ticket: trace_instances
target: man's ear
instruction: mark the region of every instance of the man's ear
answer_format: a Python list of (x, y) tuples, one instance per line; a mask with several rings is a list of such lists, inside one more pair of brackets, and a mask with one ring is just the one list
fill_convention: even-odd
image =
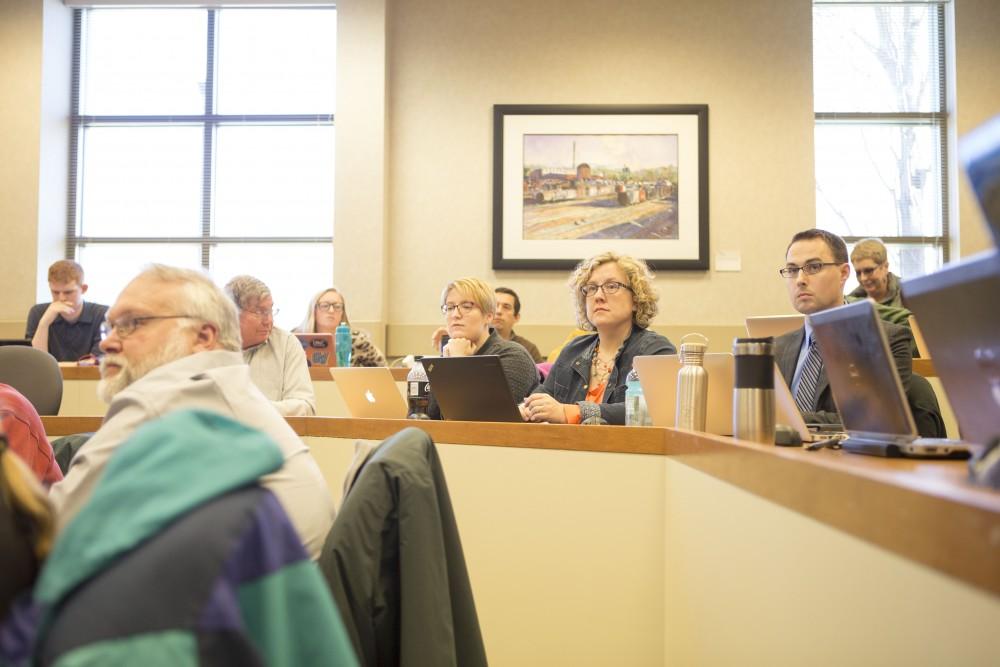
[(80, 285), (80, 289), (81, 295), (86, 293), (90, 285), (86, 284), (82, 284), (84, 285)]
[(218, 333), (218, 329), (214, 324), (203, 322), (197, 330), (194, 345), (194, 351), (209, 351), (217, 349)]
[(838, 267), (840, 272), (842, 287), (846, 282), (851, 273), (851, 266), (848, 262)]
[(513, 320), (515, 324), (519, 322), (521, 318), (521, 317), (520, 313), (518, 313), (514, 315)]

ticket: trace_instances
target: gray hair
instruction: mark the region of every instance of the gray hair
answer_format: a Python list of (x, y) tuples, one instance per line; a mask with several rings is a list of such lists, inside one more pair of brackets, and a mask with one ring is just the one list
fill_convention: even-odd
[(851, 262), (854, 263), (867, 259), (872, 260), (875, 264), (880, 265), (885, 264), (887, 260), (887, 251), (885, 246), (880, 239), (874, 238), (866, 238), (857, 242), (851, 253)]
[(238, 352), (242, 350), (242, 342), (237, 311), (233, 303), (214, 282), (204, 274), (197, 271), (159, 264), (152, 264), (142, 271), (137, 278), (149, 278), (162, 283), (179, 285), (180, 302), (175, 306), (193, 319), (201, 320), (215, 326), (218, 332), (218, 344), (220, 348)]
[(241, 311), (249, 307), (272, 294), (267, 285), (260, 280), (250, 275), (239, 275), (232, 278), (225, 286), (224, 291)]

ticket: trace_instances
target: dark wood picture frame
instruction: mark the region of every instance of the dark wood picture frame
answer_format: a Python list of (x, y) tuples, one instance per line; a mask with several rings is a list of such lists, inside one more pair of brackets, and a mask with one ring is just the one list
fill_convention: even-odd
[[(606, 250), (615, 250), (644, 259), (653, 270), (708, 270), (709, 261), (708, 105), (494, 105), (493, 225), (493, 268), (503, 270), (571, 270), (581, 259)], [(560, 175), (544, 174), (542, 169), (529, 170), (525, 153), (525, 137), (551, 137), (573, 144), (572, 161), (577, 162), (575, 139), (586, 140), (596, 135), (639, 142), (672, 137), (675, 183), (665, 179), (652, 183), (622, 183), (621, 174), (630, 174), (627, 163), (618, 174), (617, 185), (609, 177), (590, 187), (590, 166), (584, 158)], [(653, 204), (655, 197), (662, 219), (672, 212), (673, 220), (656, 227), (661, 237), (615, 237), (615, 233), (634, 234), (637, 227), (650, 234), (645, 225), (630, 221), (594, 234), (577, 238), (525, 238), (527, 222), (524, 212), (538, 202), (539, 206), (586, 207), (589, 213), (596, 209), (587, 202), (601, 199), (601, 207)], [(582, 198), (566, 203), (548, 198), (576, 197), (579, 192)], [(567, 182), (553, 187), (552, 183), (561, 177)], [(599, 196), (590, 197), (587, 192), (596, 192), (601, 188)]]

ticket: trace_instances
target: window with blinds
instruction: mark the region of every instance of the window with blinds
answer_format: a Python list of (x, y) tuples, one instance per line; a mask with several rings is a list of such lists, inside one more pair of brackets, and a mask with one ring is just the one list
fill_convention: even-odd
[(827, 2), (816, 0), (813, 11), (815, 142), (817, 226), (843, 236), (849, 246), (864, 237), (881, 237), (889, 252), (890, 270), (905, 279), (931, 272), (949, 260), (948, 114), (946, 88), (946, 1), (882, 2)]
[(220, 285), (236, 274), (249, 273), (267, 282), (284, 317), (279, 326), (291, 327), (302, 318), (311, 293), (328, 285), (332, 275), (332, 240), (334, 197), (334, 143), (336, 12), (335, 8), (79, 9), (74, 11), (73, 80), (70, 150), (70, 206), (67, 224), (67, 257), (75, 257), (85, 268), (93, 301), (110, 303), (124, 284), (144, 265), (154, 261), (207, 270)]

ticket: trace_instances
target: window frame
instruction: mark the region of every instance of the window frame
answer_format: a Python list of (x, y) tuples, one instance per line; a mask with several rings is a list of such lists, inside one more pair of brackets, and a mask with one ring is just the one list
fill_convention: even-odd
[[(73, 15), (68, 190), (65, 248), (65, 258), (75, 259), (79, 247), (89, 245), (139, 244), (143, 245), (174, 244), (200, 245), (201, 267), (209, 271), (212, 247), (222, 245), (269, 244), (332, 244), (334, 235), (312, 236), (217, 236), (212, 233), (216, 130), (220, 125), (237, 126), (283, 125), (326, 126), (335, 127), (335, 114), (298, 113), (290, 114), (218, 114), (214, 112), (218, 90), (216, 84), (216, 52), (217, 18), (220, 7), (206, 7), (206, 55), (205, 106), (203, 114), (187, 115), (81, 115), (82, 47), (87, 8), (73, 8)], [(82, 227), (82, 213), (78, 205), (82, 186), (81, 145), (86, 127), (119, 126), (130, 123), (162, 125), (199, 125), (203, 127), (201, 189), (201, 233), (197, 236), (88, 236), (77, 233)]]
[[(949, 127), (951, 115), (948, 105), (948, 57), (947, 40), (949, 20), (947, 6), (950, 0), (863, 0), (848, 2), (841, 0), (813, 0), (812, 7), (845, 5), (870, 6), (932, 5), (935, 9), (938, 29), (936, 39), (938, 52), (937, 73), (939, 84), (936, 100), (937, 111), (923, 112), (832, 112), (816, 110), (814, 101), (814, 129), (823, 126), (868, 126), (880, 124), (893, 126), (914, 125), (936, 128), (938, 132), (938, 145), (940, 184), (940, 207), (941, 227), (939, 236), (887, 236), (875, 234), (842, 237), (849, 246), (866, 238), (877, 237), (887, 246), (901, 246), (932, 247), (940, 251), (942, 266), (950, 261), (951, 251), (951, 184)], [(819, 183), (815, 189), (819, 193)]]

